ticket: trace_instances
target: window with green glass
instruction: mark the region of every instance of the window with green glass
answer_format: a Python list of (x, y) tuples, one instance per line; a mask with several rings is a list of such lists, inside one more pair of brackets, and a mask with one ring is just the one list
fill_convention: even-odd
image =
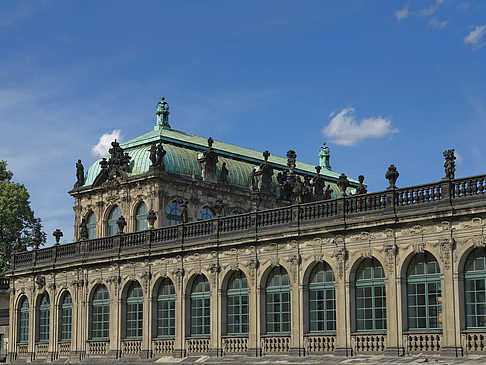
[(180, 223), (181, 221), (181, 207), (179, 203), (175, 201), (172, 201), (168, 207), (167, 212), (167, 225), (170, 226), (176, 225)]
[(441, 328), (441, 293), (440, 270), (437, 261), (432, 254), (426, 251), (416, 255), (412, 258), (407, 270), (407, 289), (408, 311), (408, 330), (435, 330)]
[(69, 292), (66, 292), (63, 296), (61, 301), (60, 308), (60, 341), (71, 341), (72, 323), (72, 298)]
[(133, 339), (137, 339), (142, 338), (143, 330), (143, 294), (141, 286), (138, 282), (132, 282), (129, 288), (127, 293), (126, 304), (126, 338)]
[(266, 285), (266, 293), (265, 297), (266, 301), (266, 334), (289, 334), (291, 329), (290, 320), (290, 282), (289, 277), (286, 271), (283, 267), (279, 266), (274, 268), (269, 274)]
[(50, 304), (48, 295), (46, 293), (42, 295), (39, 303), (38, 314), (39, 318), (38, 327), (38, 342), (49, 342), (49, 331), (50, 309)]
[(198, 216), (198, 220), (209, 220), (214, 218), (214, 212), (208, 207), (203, 207), (199, 212)]
[(135, 216), (136, 222), (136, 231), (142, 231), (147, 229), (147, 207), (145, 203), (141, 202), (138, 206), (136, 212), (136, 218)]
[(165, 337), (171, 338), (175, 336), (175, 287), (170, 279), (166, 278), (162, 282), (159, 287), (158, 291), (157, 300), (157, 337), (161, 338)]
[(465, 264), (465, 273), (464, 277), (465, 283), (464, 287), (465, 291), (466, 325), (467, 329), (480, 329), (484, 330), (486, 326), (486, 248), (482, 247), (473, 250), (469, 255)]
[(335, 279), (333, 271), (327, 263), (323, 262), (316, 265), (313, 269), (310, 275), (308, 290), (309, 304), (309, 328), (310, 332), (336, 332), (336, 312), (335, 289), (334, 283)]
[(107, 288), (103, 285), (99, 285), (95, 290), (92, 297), (91, 306), (91, 340), (109, 340), (109, 329), (110, 311), (110, 307), (109, 294)]
[(190, 298), (191, 318), (190, 316), (191, 330), (191, 336), (210, 336), (210, 286), (208, 280), (203, 275), (199, 275), (195, 280), (192, 286)]
[(96, 216), (94, 212), (91, 212), (88, 216), (87, 220), (86, 227), (88, 231), (88, 237), (89, 239), (93, 239), (96, 238)]
[(248, 283), (245, 274), (240, 270), (233, 272), (228, 282), (227, 299), (227, 335), (239, 335), (248, 334), (249, 330), (249, 311), (248, 304), (249, 306)]
[(356, 331), (386, 331), (386, 296), (385, 294), (384, 271), (380, 263), (374, 258), (367, 258), (362, 261), (358, 267), (356, 272), (355, 289), (356, 326)]
[(108, 221), (107, 224), (107, 236), (112, 236), (118, 233), (119, 229), (117, 223), (116, 223), (118, 219), (122, 214), (121, 210), (118, 206), (114, 206), (116, 207), (113, 207), (109, 215)]
[(19, 343), (27, 343), (29, 338), (29, 305), (28, 300), (25, 296), (20, 302), (19, 308), (19, 312), (18, 317), (19, 317), (18, 324), (18, 339)]

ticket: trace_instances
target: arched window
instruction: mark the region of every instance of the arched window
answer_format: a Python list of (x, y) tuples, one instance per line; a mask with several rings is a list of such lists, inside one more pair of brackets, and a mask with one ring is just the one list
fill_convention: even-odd
[(210, 336), (210, 286), (208, 280), (203, 275), (199, 275), (193, 283), (190, 298), (191, 302), (190, 309), (191, 307), (191, 336)]
[(27, 343), (29, 338), (29, 305), (28, 300), (25, 296), (20, 302), (18, 313), (19, 320), (18, 321), (18, 339), (19, 343)]
[(72, 298), (69, 292), (66, 292), (63, 296), (60, 305), (59, 321), (60, 323), (60, 341), (71, 341), (72, 321)]
[(147, 229), (147, 208), (146, 203), (142, 202), (137, 206), (135, 221), (136, 219), (135, 230), (138, 231), (142, 231)]
[(181, 207), (179, 203), (175, 201), (171, 202), (167, 209), (167, 226), (171, 226), (179, 224), (181, 221)]
[(386, 331), (386, 301), (384, 277), (384, 271), (380, 263), (374, 258), (368, 258), (363, 260), (357, 268), (355, 285), (356, 331)]
[(214, 214), (210, 207), (203, 207), (199, 212), (198, 216), (198, 220), (208, 220), (214, 218)]
[(235, 210), (231, 211), (230, 216), (242, 214), (242, 211), (239, 209), (233, 209)]
[(92, 239), (96, 238), (96, 216), (94, 212), (92, 212), (88, 215), (86, 223), (86, 227), (88, 231), (88, 239)]
[(465, 297), (466, 319), (466, 325), (467, 329), (484, 329), (486, 326), (486, 248), (482, 247), (473, 250), (469, 255), (465, 264)]
[(441, 309), (441, 293), (440, 270), (437, 262), (433, 255), (426, 251), (426, 252), (415, 255), (412, 259), (408, 267), (407, 274), (408, 321), (408, 330), (437, 329), (441, 327), (440, 319)]
[(49, 331), (50, 309), (50, 305), (48, 293), (44, 293), (41, 298), (39, 303), (38, 314), (39, 318), (38, 325), (38, 342), (49, 342)]
[(285, 334), (290, 333), (291, 328), (290, 321), (290, 281), (287, 272), (283, 267), (279, 266), (274, 268), (270, 273), (267, 280), (266, 287), (266, 332), (269, 334)]
[(170, 279), (166, 278), (162, 282), (159, 287), (157, 297), (157, 337), (175, 337), (175, 289), (173, 284)]
[(330, 266), (326, 262), (321, 262), (314, 267), (310, 275), (308, 291), (309, 289), (309, 332), (336, 332), (336, 313), (335, 290), (334, 283), (335, 279), (334, 274)]
[(143, 294), (142, 289), (139, 283), (135, 281), (131, 283), (127, 293), (126, 304), (126, 338), (137, 339), (142, 338), (143, 330)]
[(91, 305), (91, 340), (108, 340), (109, 338), (110, 305), (109, 300), (109, 294), (107, 288), (103, 285), (99, 285), (96, 289), (93, 295)]
[(228, 282), (227, 299), (227, 335), (235, 335), (248, 334), (249, 330), (248, 319), (249, 308), (248, 283), (245, 274), (240, 270), (233, 272)]
[(107, 225), (107, 236), (112, 236), (118, 233), (119, 231), (117, 223), (116, 223), (118, 219), (122, 214), (121, 210), (118, 206), (114, 206), (116, 207), (113, 207), (109, 215)]

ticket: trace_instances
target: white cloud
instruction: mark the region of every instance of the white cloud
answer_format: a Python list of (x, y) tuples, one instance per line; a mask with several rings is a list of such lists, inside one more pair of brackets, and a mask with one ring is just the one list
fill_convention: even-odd
[(486, 33), (486, 25), (482, 25), (480, 26), (476, 26), (464, 39), (464, 44), (467, 45), (471, 45), (473, 50), (476, 50), (482, 47), (485, 43), (481, 43), (483, 37)]
[(445, 0), (436, 0), (435, 4), (427, 8), (426, 8), (419, 10), (419, 15), (425, 17), (431, 16), (431, 15), (435, 13), (435, 12), (444, 1)]
[(472, 6), (468, 3), (470, 2), (466, 2), (458, 4), (456, 8), (459, 10), (467, 10)]
[(400, 21), (406, 18), (411, 14), (408, 9), (408, 5), (406, 5), (403, 9), (399, 10), (396, 10), (395, 13), (394, 12), (396, 18)]
[(456, 150), (455, 149), (454, 154), (456, 158), (456, 161), (457, 165), (462, 165), (463, 161), (462, 155)]
[(442, 29), (446, 27), (448, 23), (448, 21), (438, 21), (437, 18), (433, 17), (428, 23), (428, 27), (429, 26), (436, 29)]
[(108, 153), (109, 148), (111, 148), (111, 142), (115, 140), (122, 141), (121, 130), (113, 130), (112, 133), (106, 133), (102, 135), (99, 139), (99, 142), (94, 146), (93, 146), (91, 151), (94, 156), (103, 157), (107, 155)]
[(351, 146), (367, 138), (376, 138), (383, 137), (390, 134), (397, 133), (397, 129), (392, 127), (391, 119), (379, 116), (364, 119), (358, 122), (354, 114), (354, 108), (345, 108), (333, 116), (333, 114), (330, 115), (332, 118), (328, 125), (323, 128), (323, 132), (326, 136), (330, 137), (332, 142), (341, 145)]

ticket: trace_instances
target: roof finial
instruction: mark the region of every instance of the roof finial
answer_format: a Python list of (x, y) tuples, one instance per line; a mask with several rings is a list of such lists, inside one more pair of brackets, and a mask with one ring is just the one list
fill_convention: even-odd
[(169, 110), (169, 106), (166, 101), (164, 97), (162, 97), (160, 101), (157, 103), (156, 110), (156, 124), (154, 128), (154, 130), (158, 130), (161, 128), (165, 129), (169, 129), (171, 128), (168, 120), (169, 113), (170, 114)]

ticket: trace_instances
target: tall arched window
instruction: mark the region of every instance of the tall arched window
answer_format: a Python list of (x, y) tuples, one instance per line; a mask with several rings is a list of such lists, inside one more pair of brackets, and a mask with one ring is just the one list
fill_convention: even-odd
[(426, 251), (416, 255), (412, 259), (408, 267), (407, 274), (408, 321), (408, 330), (439, 329), (441, 326), (440, 320), (441, 308), (441, 293), (440, 270), (437, 262), (433, 255)]
[(321, 262), (314, 267), (310, 275), (308, 291), (309, 289), (309, 328), (310, 332), (336, 332), (336, 313), (335, 290), (334, 283), (335, 279), (334, 274), (330, 266), (326, 262)]
[(279, 266), (271, 270), (266, 283), (266, 332), (269, 334), (289, 334), (291, 329), (290, 310), (290, 281), (286, 271), (283, 267)]
[(91, 340), (109, 340), (110, 309), (109, 294), (107, 288), (103, 285), (99, 285), (93, 294), (91, 305)]
[(203, 207), (199, 212), (198, 216), (198, 220), (208, 220), (214, 218), (214, 212), (208, 207)]
[(60, 341), (71, 341), (72, 321), (72, 298), (69, 292), (66, 292), (63, 296), (60, 305), (59, 319), (60, 325)]
[(143, 330), (143, 294), (141, 286), (138, 282), (134, 281), (130, 285), (127, 292), (126, 303), (126, 338), (133, 339), (137, 339), (142, 338)]
[(363, 260), (357, 268), (355, 285), (356, 331), (382, 331), (386, 330), (386, 301), (384, 277), (384, 271), (380, 263), (374, 258), (368, 258)]
[(167, 225), (170, 226), (176, 225), (180, 223), (181, 221), (181, 207), (179, 203), (175, 201), (174, 201), (172, 202), (171, 202), (167, 209)]
[(190, 298), (191, 302), (190, 309), (191, 307), (191, 336), (210, 336), (210, 286), (208, 281), (205, 276), (199, 275), (193, 283)]
[(141, 202), (138, 206), (136, 212), (135, 221), (136, 219), (135, 230), (138, 231), (142, 231), (147, 229), (147, 207), (145, 203)]
[(117, 206), (116, 206), (111, 209), (108, 219), (107, 226), (107, 236), (112, 236), (118, 233), (119, 231), (118, 226), (116, 223), (118, 219), (122, 214), (121, 209)]
[(228, 282), (227, 299), (227, 335), (235, 335), (248, 334), (249, 330), (248, 320), (249, 306), (248, 283), (245, 274), (240, 270), (233, 272)]
[(27, 343), (29, 338), (29, 305), (27, 297), (23, 297), (20, 302), (18, 313), (18, 339), (19, 343)]
[(484, 329), (486, 326), (486, 248), (482, 247), (473, 250), (469, 255), (465, 264), (465, 273), (464, 277), (465, 281), (465, 297), (466, 319), (466, 325), (467, 329)]
[(39, 319), (38, 324), (38, 342), (49, 342), (49, 331), (50, 309), (50, 305), (48, 293), (44, 293), (41, 298), (39, 303), (38, 314)]
[(86, 223), (86, 227), (88, 231), (88, 239), (92, 239), (96, 238), (96, 216), (94, 212), (92, 212), (88, 215)]
[(159, 287), (157, 297), (157, 337), (175, 337), (175, 289), (173, 284), (170, 279), (166, 278), (162, 282)]

